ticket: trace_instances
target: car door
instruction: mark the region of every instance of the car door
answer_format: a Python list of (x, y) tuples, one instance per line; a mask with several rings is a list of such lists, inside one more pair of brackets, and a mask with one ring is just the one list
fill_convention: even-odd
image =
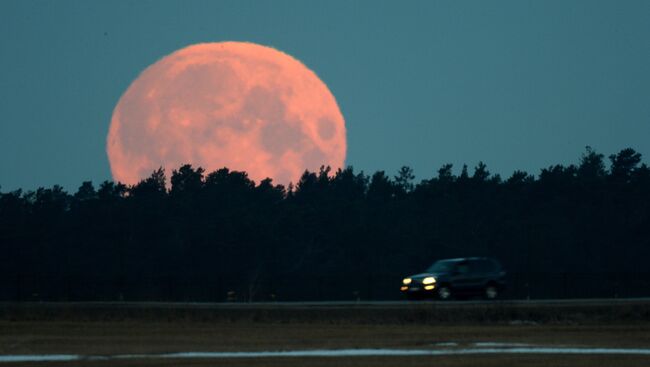
[(472, 277), (471, 276), (468, 261), (460, 261), (454, 265), (452, 273), (452, 286), (456, 291), (463, 292), (471, 288)]
[(468, 261), (469, 271), (467, 283), (467, 287), (473, 291), (478, 291), (482, 290), (485, 284), (485, 281), (489, 271), (488, 265), (485, 260), (479, 259), (476, 259)]

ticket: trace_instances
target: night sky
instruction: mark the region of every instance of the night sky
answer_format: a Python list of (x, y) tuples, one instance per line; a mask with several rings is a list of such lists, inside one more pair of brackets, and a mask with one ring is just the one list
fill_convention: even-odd
[(4, 1), (0, 2), (0, 191), (60, 184), (72, 192), (86, 179), (98, 183), (111, 177), (105, 144), (112, 111), (127, 87), (146, 67), (179, 48), (199, 42), (246, 41), (274, 47), (297, 58), (319, 75), (335, 96), (346, 120), (348, 145), (347, 164), (369, 173), (382, 169), (393, 175), (402, 164), (413, 167), (418, 179), (431, 177), (443, 163), (453, 163), (457, 173), (464, 162), (472, 167), (482, 159), (490, 171), (508, 177), (516, 168), (537, 174), (541, 168), (558, 163), (576, 163), (587, 144), (608, 155), (628, 146), (650, 156), (650, 1), (416, 1), (410, 2), (342, 1)]

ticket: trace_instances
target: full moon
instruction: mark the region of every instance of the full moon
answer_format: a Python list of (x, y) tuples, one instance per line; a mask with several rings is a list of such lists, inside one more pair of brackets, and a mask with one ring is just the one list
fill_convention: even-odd
[(147, 177), (156, 169), (162, 166), (169, 171), (187, 163), (202, 167), (209, 172), (223, 167), (248, 173), (249, 177), (257, 182), (268, 177), (281, 184), (296, 183), (305, 170), (315, 171), (323, 165), (337, 169), (343, 167), (346, 153), (346, 132), (344, 119), (333, 95), (317, 75), (298, 60), (276, 49), (251, 43), (233, 42), (223, 42), (191, 45), (166, 56), (143, 71), (121, 97), (113, 112), (107, 140), (107, 150), (113, 178), (117, 181), (132, 185)]

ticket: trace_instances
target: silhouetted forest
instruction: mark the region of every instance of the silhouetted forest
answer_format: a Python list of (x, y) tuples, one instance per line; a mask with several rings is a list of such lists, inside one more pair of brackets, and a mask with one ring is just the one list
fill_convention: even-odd
[(588, 147), (576, 165), (555, 165), (541, 170), (536, 176), (519, 170), (506, 179), (490, 173), (483, 162), (454, 176), (451, 165), (444, 165), (431, 178), (415, 183), (412, 169), (404, 167), (394, 176), (379, 170), (370, 176), (349, 168), (335, 172), (323, 167), (319, 172), (305, 172), (296, 186), (282, 187), (268, 179), (256, 184), (246, 174), (225, 168), (208, 173), (187, 164), (172, 172), (168, 179), (162, 168), (133, 187), (107, 181), (97, 186), (85, 181), (73, 195), (58, 187), (0, 193), (0, 300), (157, 300), (182, 301), (363, 299), (399, 299), (400, 277), (422, 271), (436, 259), (466, 256), (491, 256), (500, 260), (508, 272), (510, 297), (605, 297), (650, 295), (650, 170), (635, 150), (628, 148), (607, 158)]

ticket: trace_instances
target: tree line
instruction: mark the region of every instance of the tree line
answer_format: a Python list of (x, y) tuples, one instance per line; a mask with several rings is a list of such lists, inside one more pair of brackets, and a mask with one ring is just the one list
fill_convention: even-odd
[[(324, 166), (317, 172), (306, 171), (295, 185), (275, 185), (270, 178), (255, 184), (245, 173), (224, 168), (209, 173), (188, 164), (167, 173), (162, 167), (132, 187), (106, 180), (98, 186), (84, 181), (75, 193), (69, 193), (59, 186), (28, 191), (0, 192), (0, 300), (271, 300), (347, 298), (396, 298), (401, 276), (421, 271), (436, 259), (469, 256), (491, 256), (500, 260), (510, 275), (518, 298), (536, 278), (542, 294), (556, 297), (577, 295), (576, 289), (586, 290), (578, 281), (567, 293), (566, 282), (590, 274), (587, 296), (600, 295), (624, 284), (606, 285), (621, 274), (627, 274), (629, 295), (650, 295), (648, 264), (650, 257), (650, 170), (636, 150), (626, 148), (608, 158), (588, 147), (575, 165), (553, 165), (534, 175), (518, 170), (505, 180), (480, 163), (471, 170), (466, 166), (455, 176), (450, 163), (442, 166), (433, 177), (415, 183), (413, 169), (403, 166), (394, 177), (381, 170), (369, 176), (350, 167), (335, 172)], [(564, 282), (564, 295), (556, 288), (561, 278)]]

